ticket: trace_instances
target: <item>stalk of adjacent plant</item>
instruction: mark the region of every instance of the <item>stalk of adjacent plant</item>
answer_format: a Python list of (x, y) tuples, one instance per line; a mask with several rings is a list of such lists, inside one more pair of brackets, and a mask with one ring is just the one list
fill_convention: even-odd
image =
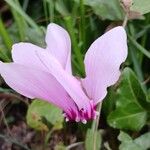
[(125, 28), (127, 24), (128, 20), (128, 12), (125, 16), (122, 26)]
[(84, 51), (85, 48), (85, 41), (86, 43), (85, 38), (85, 10), (84, 6), (85, 8), (84, 4), (84, 0), (80, 0), (80, 12), (81, 16), (80, 23), (80, 41), (82, 42), (82, 46), (81, 47)]
[(129, 16), (131, 5), (132, 7), (133, 1), (131, 0), (121, 0), (122, 6), (125, 13), (125, 15), (122, 26), (125, 28), (127, 24)]

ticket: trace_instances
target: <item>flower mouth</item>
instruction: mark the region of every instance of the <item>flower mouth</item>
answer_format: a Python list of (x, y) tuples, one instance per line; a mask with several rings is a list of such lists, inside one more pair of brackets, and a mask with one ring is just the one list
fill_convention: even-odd
[(66, 122), (70, 121), (81, 122), (84, 124), (88, 123), (86, 122), (90, 120), (96, 119), (96, 118), (99, 114), (96, 110), (96, 106), (94, 105), (93, 100), (91, 100), (89, 101), (89, 105), (88, 109), (85, 109), (83, 108), (79, 110), (76, 106), (76, 109), (71, 109), (68, 114), (67, 112), (63, 113), (63, 117), (64, 116)]

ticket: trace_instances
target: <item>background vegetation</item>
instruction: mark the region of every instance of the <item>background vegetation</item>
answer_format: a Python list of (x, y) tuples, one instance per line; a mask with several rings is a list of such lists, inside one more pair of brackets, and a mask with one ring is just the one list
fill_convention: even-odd
[(129, 51), (128, 58), (122, 67), (123, 72), (121, 77), (117, 84), (109, 88), (109, 93), (103, 102), (99, 125), (97, 131), (93, 133), (94, 122), (90, 122), (85, 125), (78, 123), (66, 123), (63, 119), (61, 110), (51, 105), (39, 100), (32, 101), (16, 93), (5, 84), (1, 77), (0, 82), (0, 149), (5, 150), (23, 150), (48, 150), (79, 149), (96, 150), (100, 149), (109, 150), (145, 150), (150, 149), (150, 62), (150, 0), (133, 0), (133, 3), (129, 10), (128, 3), (122, 3), (131, 1), (125, 0), (121, 2), (118, 0), (34, 0), (1, 0), (0, 5), (0, 60), (6, 62), (11, 62), (11, 48), (14, 43), (22, 41), (30, 42), (43, 47), (45, 46), (44, 40), (46, 27), (50, 22), (54, 22), (65, 28), (70, 34), (72, 42), (72, 63), (74, 75), (84, 76), (83, 57), (91, 43), (98, 37), (111, 28), (118, 25), (126, 24), (126, 18), (128, 18), (126, 29), (128, 37), (128, 45)]

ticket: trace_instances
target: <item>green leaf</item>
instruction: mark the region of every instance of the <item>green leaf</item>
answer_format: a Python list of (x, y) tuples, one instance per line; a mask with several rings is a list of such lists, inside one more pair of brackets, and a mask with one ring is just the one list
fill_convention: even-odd
[(150, 132), (144, 134), (134, 140), (126, 133), (121, 131), (118, 137), (118, 138), (121, 142), (120, 147), (119, 145), (119, 150), (148, 150), (146, 149), (150, 148), (150, 141), (149, 143), (150, 136)]
[(140, 146), (144, 149), (146, 150), (150, 148), (150, 140), (149, 142), (150, 138), (150, 132), (146, 133), (135, 139), (134, 142)]
[(126, 67), (122, 73), (121, 79), (119, 87), (117, 91), (118, 97), (117, 103), (117, 107), (123, 106), (123, 107), (128, 104), (132, 102), (139, 106), (142, 109), (147, 109), (148, 112), (150, 109), (150, 103), (148, 103), (146, 95), (143, 90), (142, 87), (135, 74), (131, 69), (127, 67), (127, 69)]
[(118, 138), (121, 142), (120, 147), (119, 145), (119, 150), (145, 150), (140, 148), (142, 147), (140, 147), (135, 143), (134, 142), (130, 136), (126, 133), (121, 131), (118, 137)]
[(150, 0), (133, 0), (133, 4), (131, 8), (132, 11), (140, 12), (142, 15), (150, 12)]
[[(98, 131), (95, 133), (94, 134), (92, 129), (88, 129), (86, 134), (85, 147), (86, 150), (93, 150), (93, 143), (96, 142), (95, 145), (96, 146), (94, 150), (99, 150), (101, 147), (102, 138), (101, 137), (100, 131)], [(96, 136), (96, 141), (94, 141), (94, 140)]]
[(124, 129), (136, 130), (137, 131), (139, 130), (145, 125), (147, 117), (147, 112), (143, 110), (135, 104), (134, 103), (130, 103), (128, 104), (124, 107), (120, 107), (116, 109), (116, 110), (111, 113), (110, 114), (108, 117), (108, 121), (109, 125), (115, 128)]
[(122, 131), (120, 131), (120, 133), (118, 137), (118, 140), (121, 141), (125, 142), (132, 141), (132, 138), (126, 133)]
[(102, 111), (104, 114), (106, 118), (112, 111), (113, 111), (115, 107), (116, 97), (116, 92), (114, 88), (113, 87), (108, 89), (108, 93), (102, 104)]
[(53, 125), (53, 129), (58, 129), (62, 128), (63, 119), (62, 112), (60, 109), (47, 102), (40, 100), (34, 100), (31, 104), (28, 109), (27, 116), (27, 122), (29, 126), (35, 129), (39, 130), (43, 130), (48, 131), (51, 125), (52, 127)]
[(109, 125), (115, 128), (130, 130), (134, 130), (137, 131), (141, 129), (146, 123), (147, 119), (147, 111), (149, 111), (150, 109), (150, 103), (147, 102), (146, 96), (140, 84), (140, 83), (132, 70), (128, 68), (125, 68), (122, 74), (122, 75), (118, 90), (117, 91), (117, 96), (116, 109), (112, 112), (109, 115), (107, 119)]
[[(90, 6), (93, 10), (95, 13), (96, 14), (102, 18), (104, 21), (104, 19), (115, 20), (121, 20), (125, 17), (122, 16), (124, 16), (123, 11), (120, 4), (119, 0), (94, 0), (95, 1), (88, 0), (84, 0), (84, 4)], [(80, 0), (74, 0), (77, 2)]]

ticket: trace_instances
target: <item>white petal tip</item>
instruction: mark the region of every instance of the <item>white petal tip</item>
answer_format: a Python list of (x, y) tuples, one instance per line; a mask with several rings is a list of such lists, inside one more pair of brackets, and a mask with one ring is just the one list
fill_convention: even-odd
[(87, 122), (87, 120), (83, 119), (82, 122), (84, 124), (88, 123)]
[(68, 122), (70, 120), (67, 118), (65, 118), (65, 121)]
[(66, 113), (63, 113), (62, 116), (65, 117), (66, 117)]
[(77, 116), (75, 120), (77, 122), (79, 122), (80, 120)]

